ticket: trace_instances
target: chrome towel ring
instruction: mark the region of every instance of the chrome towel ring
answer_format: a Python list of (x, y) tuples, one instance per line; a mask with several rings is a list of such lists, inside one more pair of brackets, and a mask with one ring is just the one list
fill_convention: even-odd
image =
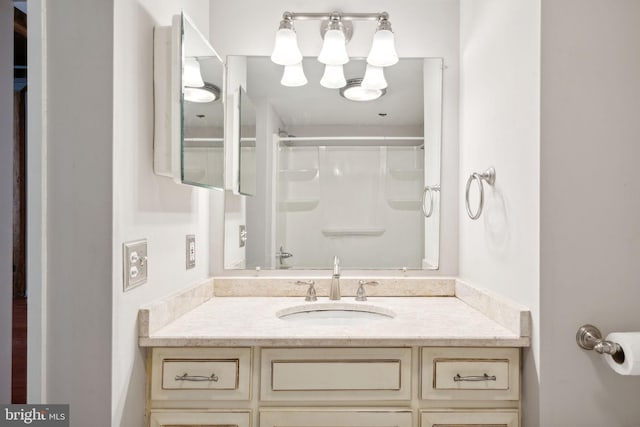
[[(466, 209), (469, 216), (472, 220), (477, 220), (481, 215), (483, 210), (484, 200), (484, 195), (483, 180), (487, 182), (489, 185), (493, 186), (495, 182), (495, 169), (492, 167), (481, 173), (475, 172), (471, 174), (467, 181), (466, 188), (465, 198), (466, 202)], [(480, 196), (478, 209), (474, 214), (472, 211), (470, 205), (469, 194), (472, 181), (477, 181), (480, 192)]]
[[(429, 218), (433, 214), (434, 206), (434, 197), (433, 193), (440, 191), (440, 185), (435, 185), (431, 186), (425, 186), (422, 195), (422, 211), (425, 218)], [(428, 210), (426, 204), (427, 194), (429, 195), (428, 202)]]

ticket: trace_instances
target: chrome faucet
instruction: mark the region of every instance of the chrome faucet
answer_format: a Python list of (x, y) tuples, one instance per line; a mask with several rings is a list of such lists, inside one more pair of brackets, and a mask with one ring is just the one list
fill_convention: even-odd
[(340, 289), (340, 268), (339, 264), (340, 262), (338, 257), (334, 255), (334, 263), (330, 291), (329, 300), (341, 300)]

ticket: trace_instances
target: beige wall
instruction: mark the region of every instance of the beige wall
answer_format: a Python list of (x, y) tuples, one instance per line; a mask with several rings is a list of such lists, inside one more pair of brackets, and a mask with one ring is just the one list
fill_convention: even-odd
[[(112, 299), (112, 225), (113, 57), (113, 2), (101, 0), (76, 1), (60, 0), (48, 5), (46, 17), (46, 66), (48, 84), (45, 89), (47, 104), (45, 139), (46, 168), (44, 172), (47, 188), (44, 199), (47, 228), (46, 245), (44, 249), (46, 298), (43, 302), (43, 323), (46, 330), (43, 350), (46, 356), (42, 402), (71, 404), (74, 426), (94, 425), (97, 420), (110, 420), (111, 375)], [(36, 179), (40, 171), (29, 171), (29, 179)]]
[(540, 304), (541, 368), (540, 425), (573, 427), (636, 426), (640, 424), (640, 377), (622, 377), (605, 367), (601, 356), (578, 349), (574, 338), (577, 328), (584, 323), (596, 324), (603, 332), (639, 330), (640, 272), (637, 265), (640, 258), (640, 182), (637, 178), (640, 150), (640, 2), (633, 0), (598, 1), (568, 0), (542, 0), (541, 190), (541, 261)]
[[(29, 170), (33, 189), (43, 169), (46, 182), (41, 200), (46, 224), (46, 245), (42, 253), (30, 253), (33, 263), (39, 262), (46, 273), (43, 287), (33, 298), (43, 297), (41, 325), (32, 325), (31, 336), (44, 331), (42, 339), (29, 338), (42, 346), (44, 368), (41, 374), (42, 393), (29, 395), (33, 402), (70, 403), (73, 426), (105, 425), (140, 426), (144, 421), (145, 387), (144, 353), (137, 345), (137, 310), (143, 304), (184, 288), (208, 276), (209, 193), (205, 190), (179, 186), (169, 179), (153, 175), (153, 28), (157, 25), (169, 25), (172, 16), (184, 9), (207, 35), (209, 16), (208, 3), (196, 0), (172, 1), (137, 0), (87, 1), (60, 0), (46, 5), (46, 61), (41, 64), (44, 70), (46, 113), (40, 124), (45, 133), (44, 164), (42, 169)], [(122, 242), (140, 238), (148, 239), (148, 283), (125, 294), (122, 290)], [(188, 272), (185, 268), (185, 234), (197, 234), (197, 268)], [(36, 360), (30, 362), (30, 371), (37, 372)], [(37, 117), (38, 104), (31, 111)]]

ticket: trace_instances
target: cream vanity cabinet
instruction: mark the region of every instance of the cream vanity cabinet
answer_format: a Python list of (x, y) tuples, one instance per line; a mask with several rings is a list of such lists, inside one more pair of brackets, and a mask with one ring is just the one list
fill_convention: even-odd
[(149, 425), (155, 427), (189, 426), (210, 427), (439, 427), (518, 427), (520, 402), (520, 350), (516, 348), (420, 347), (356, 347), (338, 348), (282, 347), (190, 348), (154, 347), (149, 352)]

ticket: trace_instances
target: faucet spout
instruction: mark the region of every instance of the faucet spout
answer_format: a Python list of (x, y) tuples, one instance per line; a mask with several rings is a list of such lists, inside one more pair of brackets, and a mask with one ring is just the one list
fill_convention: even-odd
[(334, 255), (334, 262), (333, 271), (329, 299), (332, 300), (341, 300), (340, 289), (340, 262), (338, 257)]

